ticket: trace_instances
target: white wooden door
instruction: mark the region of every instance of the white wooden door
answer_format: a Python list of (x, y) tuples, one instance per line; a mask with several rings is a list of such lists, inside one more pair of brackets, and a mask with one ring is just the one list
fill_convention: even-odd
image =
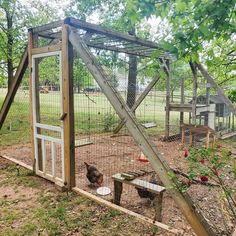
[[(32, 57), (32, 96), (33, 100), (32, 103), (33, 125), (34, 138), (35, 156), (35, 168), (36, 174), (60, 185), (64, 185), (65, 180), (64, 169), (64, 144), (63, 121), (59, 120), (62, 113), (63, 101), (62, 81), (61, 64), (61, 51), (53, 52), (34, 55)], [(39, 71), (43, 60), (47, 60), (51, 58), (55, 59), (57, 56), (58, 65), (54, 65), (58, 68), (58, 86), (57, 91), (47, 90), (42, 86), (44, 79), (38, 77), (51, 77), (47, 73), (47, 69), (44, 68), (44, 75), (39, 75)], [(51, 70), (53, 68), (48, 68), (48, 73), (52, 73)], [(47, 111), (43, 113), (43, 109)], [(53, 111), (56, 109), (57, 113)], [(50, 62), (48, 66), (50, 67)]]

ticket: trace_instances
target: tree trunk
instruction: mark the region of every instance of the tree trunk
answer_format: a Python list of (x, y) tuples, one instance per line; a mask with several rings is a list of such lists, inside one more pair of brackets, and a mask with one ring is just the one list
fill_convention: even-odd
[(7, 60), (8, 78), (8, 91), (12, 83), (14, 70), (13, 65), (13, 40), (14, 42), (13, 35), (13, 20), (11, 15), (7, 14)]
[[(137, 57), (133, 55), (130, 55), (129, 58), (129, 66), (128, 83), (127, 100), (127, 104), (129, 108), (133, 108), (132, 107), (134, 104), (136, 99), (136, 95), (137, 79)], [(131, 35), (135, 35), (135, 28), (134, 28), (128, 33)]]
[(172, 89), (171, 90), (171, 101), (173, 104), (174, 100), (174, 90), (176, 88), (174, 88)]

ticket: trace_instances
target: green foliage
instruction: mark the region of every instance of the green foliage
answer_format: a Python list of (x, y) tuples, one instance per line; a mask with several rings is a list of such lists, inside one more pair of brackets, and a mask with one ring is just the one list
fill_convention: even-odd
[[(0, 75), (0, 86), (2, 86), (6, 84), (6, 77), (4, 75)], [(1, 69), (0, 68), (0, 70), (1, 70)], [(1, 72), (0, 71), (0, 73), (1, 73)]]
[(103, 121), (104, 126), (103, 130), (106, 132), (111, 131), (113, 127), (113, 126), (116, 122), (115, 115), (111, 113), (107, 113), (106, 115), (105, 113), (104, 119), (104, 123)]
[(189, 1), (183, 0), (160, 1), (150, 0), (127, 0), (128, 4), (126, 6), (127, 10), (132, 15), (133, 13), (132, 19), (136, 19), (136, 23), (140, 22), (144, 18), (159, 17), (168, 22), (164, 27), (170, 28), (169, 35), (170, 37), (163, 38), (162, 42), (158, 42), (162, 48), (174, 54), (179, 58), (183, 58), (187, 63), (190, 59), (193, 61), (199, 61), (199, 55), (201, 52), (201, 57), (210, 72), (217, 80), (220, 85), (231, 84), (235, 78), (235, 49), (235, 30), (236, 20), (235, 7), (236, 9), (235, 1), (231, 0), (227, 1), (209, 1), (193, 0)]
[(60, 72), (59, 73), (60, 68), (59, 67), (59, 57), (57, 56), (49, 56), (51, 57), (47, 57), (42, 60), (39, 65), (39, 82), (41, 86), (46, 85), (55, 86), (59, 87), (60, 86), (60, 82), (59, 78)]
[(231, 102), (236, 103), (236, 90), (231, 90), (228, 92), (228, 96), (231, 101)]
[[(216, 149), (215, 147), (207, 149), (205, 148), (193, 148), (190, 150), (190, 154), (187, 159), (188, 161), (190, 171), (189, 172), (189, 176), (190, 181), (198, 177), (202, 181), (208, 181), (208, 178), (212, 180), (218, 184), (226, 198), (228, 202), (228, 207), (231, 212), (233, 217), (236, 217), (236, 203), (233, 198), (233, 195), (236, 191), (230, 187), (226, 182), (227, 174), (231, 172), (235, 172), (235, 166), (233, 158), (230, 155), (228, 150), (223, 148), (218, 144)], [(234, 173), (234, 178), (236, 177)]]
[[(48, 23), (50, 21), (54, 20), (58, 17), (56, 14), (55, 8), (50, 7), (50, 4), (43, 2), (40, 0), (36, 0), (25, 2), (18, 0), (1, 0), (0, 3), (0, 84), (7, 79), (7, 74), (11, 74), (12, 69), (13, 73), (19, 62), (22, 53), (25, 47), (27, 39), (27, 29), (37, 25)], [(12, 59), (13, 68), (9, 70), (8, 65)]]
[(136, 11), (131, 11), (139, 20), (143, 17), (149, 17), (153, 15), (160, 16), (164, 19), (167, 18), (172, 27), (174, 38), (174, 46), (169, 45), (169, 49), (173, 51), (175, 47), (178, 50), (179, 55), (185, 55), (189, 52), (194, 53), (198, 53), (204, 48), (203, 41), (209, 41), (215, 38), (222, 38), (227, 41), (235, 31), (235, 3), (233, 0), (225, 1), (204, 1), (194, 0), (190, 1), (182, 0), (161, 1), (157, 2), (153, 0), (129, 0), (129, 2), (133, 4), (127, 4), (127, 8), (136, 9)]
[(202, 148), (197, 148), (199, 149), (192, 148), (190, 151), (190, 156), (189, 154), (188, 160), (190, 165), (190, 169), (193, 170), (193, 175), (196, 176), (200, 176), (202, 175), (214, 177), (215, 175), (214, 170), (221, 171), (228, 161), (232, 159), (228, 154), (228, 151), (221, 149), (221, 151), (216, 148), (208, 148), (210, 149)]
[(77, 92), (81, 92), (79, 91), (83, 88), (89, 87), (94, 85), (94, 80), (90, 74), (88, 70), (79, 58), (75, 58), (74, 62), (73, 73), (74, 73), (73, 76), (74, 82), (73, 80), (74, 85), (77, 89)]

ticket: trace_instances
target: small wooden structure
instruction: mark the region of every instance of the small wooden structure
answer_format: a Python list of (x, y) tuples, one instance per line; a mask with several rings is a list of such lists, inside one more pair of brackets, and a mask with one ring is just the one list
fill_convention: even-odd
[(119, 173), (116, 174), (112, 176), (112, 177), (114, 181), (114, 195), (113, 202), (118, 205), (120, 205), (120, 201), (123, 188), (123, 183), (136, 187), (140, 189), (146, 190), (155, 194), (156, 194), (156, 196), (154, 200), (155, 208), (155, 220), (161, 222), (162, 218), (161, 216), (162, 206), (162, 200), (165, 189), (163, 186), (161, 186), (154, 184), (148, 182), (137, 178), (133, 180), (127, 180)]
[[(199, 123), (201, 125), (201, 117), (204, 116), (204, 125), (205, 125), (217, 131), (219, 127), (215, 126), (216, 117), (229, 117), (226, 122), (226, 126), (225, 128), (226, 132), (234, 131), (234, 117), (236, 114), (236, 108), (225, 94), (222, 88), (218, 86), (214, 79), (210, 76), (206, 69), (200, 64), (195, 62), (191, 62), (189, 63), (192, 73), (193, 82), (192, 89), (192, 99), (190, 103), (186, 102), (185, 95), (184, 83), (184, 79), (181, 79), (181, 84), (180, 88), (181, 92), (180, 102), (176, 103), (172, 103), (170, 100), (170, 87), (171, 77), (169, 76), (166, 77), (166, 104), (165, 111), (166, 109), (165, 136), (165, 140), (170, 140), (166, 137), (172, 137), (170, 133), (170, 120), (171, 112), (174, 111), (180, 112), (179, 120), (180, 122), (180, 127), (184, 122), (184, 115), (187, 113), (189, 116), (189, 124), (195, 125)], [(205, 95), (200, 97), (204, 97), (204, 99), (200, 99), (197, 92), (198, 88), (198, 79), (199, 75), (198, 72), (200, 72), (203, 77), (206, 81), (205, 91)], [(210, 88), (216, 91), (217, 95), (210, 95)], [(231, 121), (232, 129), (228, 127)], [(232, 113), (232, 119), (230, 117)], [(181, 128), (180, 131), (181, 134)]]
[[(234, 116), (232, 116), (229, 108), (225, 103), (223, 99), (218, 95), (209, 95), (209, 97), (208, 98), (204, 95), (201, 95), (197, 97), (197, 104), (201, 104), (202, 105), (207, 103), (207, 99), (210, 99), (209, 100), (209, 105), (214, 104), (215, 106), (214, 113), (214, 117), (212, 121), (212, 127), (215, 131), (220, 132), (223, 134), (227, 134), (232, 131), (234, 131)], [(207, 111), (203, 111), (198, 115), (200, 120), (200, 124), (202, 123), (201, 120), (204, 119), (204, 125), (207, 125), (208, 117), (208, 113)]]
[(205, 143), (206, 148), (209, 148), (210, 146), (210, 138), (212, 138), (212, 146), (213, 148), (215, 144), (216, 134), (215, 136), (215, 131), (207, 126), (199, 125), (183, 124), (181, 125), (182, 129), (182, 143), (184, 146), (185, 142), (186, 131), (189, 131), (189, 145), (192, 146), (193, 144), (193, 142), (194, 136), (201, 135), (206, 135), (206, 145)]

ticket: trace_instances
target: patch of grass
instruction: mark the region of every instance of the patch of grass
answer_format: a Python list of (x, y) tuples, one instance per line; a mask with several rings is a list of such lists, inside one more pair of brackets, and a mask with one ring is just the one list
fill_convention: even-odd
[(107, 228), (111, 222), (115, 217), (120, 215), (121, 213), (118, 211), (111, 209), (109, 209), (108, 212), (106, 212), (102, 215), (100, 219), (101, 225), (105, 228)]
[(35, 215), (37, 218), (42, 228), (46, 229), (49, 233), (51, 235), (60, 235), (62, 232), (60, 225), (60, 223), (54, 218), (53, 211), (52, 209), (41, 208), (37, 208), (35, 211)]
[(35, 231), (36, 233), (37, 227), (35, 223), (28, 222), (24, 224), (21, 229), (19, 233), (19, 235), (33, 235), (34, 233)]
[(73, 199), (74, 204), (79, 205), (84, 204), (88, 205), (91, 204), (92, 201), (89, 199), (85, 199), (87, 198), (80, 196), (76, 196), (78, 197), (74, 198), (74, 201)]
[(14, 210), (14, 209), (12, 206), (11, 209), (8, 209), (2, 214), (0, 220), (1, 218), (1, 222), (2, 220), (6, 226), (11, 226), (9, 225), (13, 224), (13, 222), (22, 218), (23, 217), (23, 213), (17, 210)]
[(10, 164), (4, 171), (3, 169), (3, 173), (5, 173), (7, 177), (5, 180), (0, 182), (0, 186), (3, 186), (11, 184), (14, 185), (22, 185), (26, 187), (38, 188), (40, 185), (40, 184), (36, 176), (32, 176), (33, 174), (33, 172), (24, 168), (18, 167), (14, 164)]
[(38, 199), (37, 199), (40, 204), (48, 206), (46, 205), (48, 205), (50, 201), (50, 197), (47, 195), (40, 195)]
[(71, 198), (73, 198), (73, 194), (68, 195), (64, 194), (61, 194), (61, 193), (57, 195), (47, 191), (48, 192), (45, 192), (39, 196), (38, 201), (38, 202), (43, 206), (35, 210), (35, 215), (38, 220), (42, 226), (44, 228), (48, 231), (50, 235), (59, 235), (61, 234), (63, 230), (72, 230), (76, 227), (78, 226), (78, 222), (81, 220), (77, 218), (75, 220), (71, 219), (73, 215), (69, 214), (69, 211), (73, 209), (73, 204), (75, 204), (74, 201), (71, 201)]
[(13, 229), (8, 228), (6, 229), (5, 229), (3, 234), (1, 234), (1, 229), (0, 231), (0, 235), (7, 236), (19, 236), (19, 233), (17, 232)]

